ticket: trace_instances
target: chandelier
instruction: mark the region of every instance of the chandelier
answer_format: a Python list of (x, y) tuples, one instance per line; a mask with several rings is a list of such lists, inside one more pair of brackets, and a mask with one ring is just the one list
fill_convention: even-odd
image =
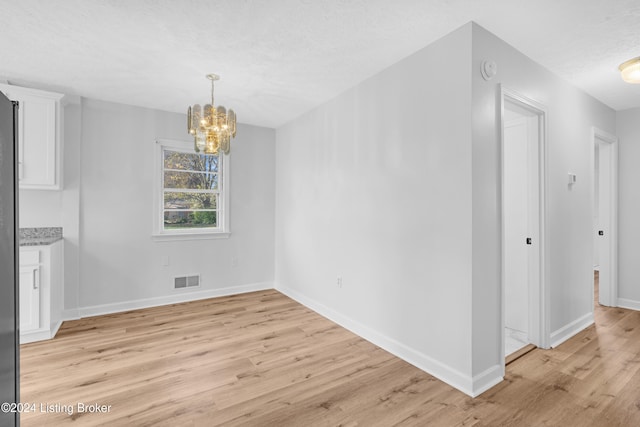
[(188, 130), (190, 134), (194, 135), (194, 148), (197, 153), (202, 151), (206, 154), (212, 154), (216, 155), (220, 152), (228, 154), (230, 150), (230, 139), (236, 136), (236, 114), (232, 109), (226, 110), (224, 106), (215, 106), (214, 99), (214, 82), (220, 78), (217, 74), (208, 74), (206, 77), (211, 80), (211, 103), (207, 104), (202, 107), (198, 104), (188, 107)]

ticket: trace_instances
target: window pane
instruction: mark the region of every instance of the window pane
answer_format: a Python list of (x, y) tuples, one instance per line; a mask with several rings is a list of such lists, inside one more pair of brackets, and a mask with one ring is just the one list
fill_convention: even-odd
[(218, 172), (218, 155), (200, 154), (179, 152), (165, 149), (164, 152), (164, 169), (170, 169), (187, 170), (207, 172)]
[(208, 228), (217, 227), (217, 211), (164, 211), (164, 229), (178, 229), (201, 228)]
[(174, 210), (179, 209), (183, 210), (204, 209), (217, 209), (217, 194), (205, 193), (168, 192), (164, 192), (164, 209)]
[(218, 175), (209, 173), (186, 172), (166, 171), (164, 173), (164, 188), (178, 189), (182, 188), (189, 189), (207, 189), (218, 190)]

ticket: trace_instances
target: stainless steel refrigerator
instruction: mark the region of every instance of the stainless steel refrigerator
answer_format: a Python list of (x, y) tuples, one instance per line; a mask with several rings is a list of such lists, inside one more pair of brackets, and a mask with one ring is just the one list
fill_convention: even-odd
[[(18, 323), (18, 280), (19, 276), (18, 261), (18, 215), (17, 166), (17, 120), (18, 106), (0, 93), (0, 404), (10, 403), (17, 403), (19, 399), (19, 346)], [(0, 411), (0, 426), (16, 426), (20, 423), (17, 412), (7, 411), (7, 406), (3, 405)]]

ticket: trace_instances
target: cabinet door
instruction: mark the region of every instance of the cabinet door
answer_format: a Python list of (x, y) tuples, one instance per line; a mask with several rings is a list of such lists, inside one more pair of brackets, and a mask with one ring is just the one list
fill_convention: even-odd
[(3, 84), (0, 84), (0, 90), (10, 99), (19, 102), (18, 118), (18, 168), (19, 188), (24, 189), (45, 189), (56, 190), (61, 188), (60, 157), (60, 101), (64, 95), (56, 93)]
[(36, 266), (20, 267), (20, 299), (19, 309), (20, 325), (19, 323), (20, 332), (22, 333), (40, 328), (40, 267)]
[(28, 95), (22, 95), (19, 100), (19, 183), (21, 187), (32, 186), (56, 186), (56, 100)]

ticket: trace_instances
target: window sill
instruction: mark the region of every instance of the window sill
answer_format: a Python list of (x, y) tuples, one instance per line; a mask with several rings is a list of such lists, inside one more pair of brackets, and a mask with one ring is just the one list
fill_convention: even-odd
[(178, 241), (201, 240), (226, 239), (230, 237), (231, 232), (217, 232), (213, 233), (176, 233), (172, 234), (164, 233), (155, 233), (151, 235), (152, 240), (160, 242), (165, 241)]

